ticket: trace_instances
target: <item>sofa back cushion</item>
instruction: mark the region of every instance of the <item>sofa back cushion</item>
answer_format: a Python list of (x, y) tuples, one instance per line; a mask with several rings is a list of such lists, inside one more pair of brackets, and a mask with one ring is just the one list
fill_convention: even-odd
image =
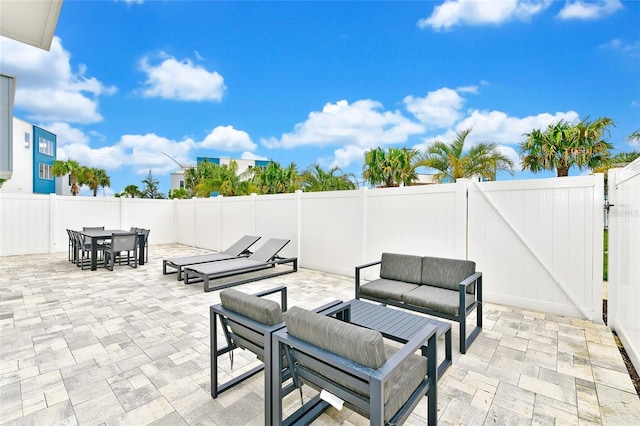
[(232, 289), (227, 289), (220, 293), (221, 302), (223, 307), (256, 321), (269, 326), (277, 324), (283, 321), (283, 317), (280, 305), (277, 302), (248, 294)]
[[(459, 290), (459, 283), (475, 272), (475, 262), (466, 260), (431, 257), (424, 257), (422, 260), (422, 273), (421, 284), (429, 285), (454, 290)], [(472, 287), (467, 290), (472, 293)]]
[(370, 368), (377, 369), (385, 363), (386, 359), (383, 338), (380, 332), (357, 326), (337, 319), (312, 312), (297, 307), (293, 307), (284, 314), (284, 319), (289, 334), (314, 345)]
[(380, 268), (380, 278), (417, 284), (421, 284), (422, 257), (413, 255), (390, 253), (383, 253)]

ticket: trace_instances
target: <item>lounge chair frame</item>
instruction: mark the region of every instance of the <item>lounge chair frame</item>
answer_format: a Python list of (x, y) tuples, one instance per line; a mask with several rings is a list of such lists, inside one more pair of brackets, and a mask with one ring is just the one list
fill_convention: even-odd
[[(203, 281), (204, 285), (204, 291), (208, 292), (239, 285), (255, 281), (291, 273), (297, 272), (298, 266), (297, 258), (281, 258), (276, 254), (288, 244), (289, 240), (271, 239), (247, 258), (232, 259), (188, 266), (184, 268), (184, 284), (190, 284)], [(242, 274), (263, 271), (264, 269), (268, 273), (254, 274), (247, 278), (229, 282), (211, 285), (211, 281)], [(276, 268), (284, 265), (284, 269)], [(270, 268), (275, 272), (269, 273)]]
[[(235, 243), (225, 250), (218, 253), (211, 253), (199, 255), (174, 258), (163, 260), (163, 275), (177, 273), (177, 281), (182, 281), (184, 277), (183, 271), (186, 266), (225, 260), (249, 256), (252, 252), (248, 249), (262, 237), (256, 236), (245, 235)], [(172, 271), (166, 268), (176, 269)]]

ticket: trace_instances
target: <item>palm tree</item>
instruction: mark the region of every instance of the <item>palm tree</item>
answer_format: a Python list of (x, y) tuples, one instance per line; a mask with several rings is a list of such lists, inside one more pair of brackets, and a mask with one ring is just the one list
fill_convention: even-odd
[(628, 141), (632, 144), (636, 144), (640, 149), (640, 129), (638, 129), (631, 133), (627, 138)]
[(104, 188), (110, 186), (110, 178), (104, 169), (95, 168), (95, 167), (93, 168), (83, 168), (81, 175), (82, 175), (82, 183), (87, 185), (93, 192), (93, 196), (96, 197), (97, 195), (97, 191), (100, 187)]
[(291, 163), (286, 168), (282, 168), (278, 162), (272, 160), (263, 168), (252, 168), (253, 177), (252, 179), (258, 194), (265, 194), (290, 193), (301, 188), (301, 179), (298, 173), (296, 163)]
[(137, 185), (130, 184), (125, 187), (122, 193), (124, 195), (129, 198), (133, 198), (140, 197), (141, 193)]
[(609, 134), (608, 127), (615, 124), (610, 118), (604, 117), (589, 122), (588, 117), (573, 126), (565, 120), (549, 124), (546, 130), (537, 129), (525, 134), (526, 139), (520, 146), (520, 154), (522, 162), (522, 170), (529, 170), (534, 173), (546, 170), (556, 169), (558, 177), (568, 176), (569, 170), (572, 166), (577, 166), (581, 171), (584, 166), (593, 169), (604, 163), (610, 156), (610, 151), (614, 146), (602, 138)]
[(410, 185), (417, 180), (417, 174), (415, 170), (419, 159), (419, 153), (416, 149), (402, 148), (389, 148), (386, 152), (380, 147), (366, 151), (363, 169), (363, 179), (373, 186), (377, 186), (390, 187), (402, 185)]
[(77, 196), (80, 191), (80, 186), (78, 180), (78, 175), (81, 171), (81, 167), (78, 162), (69, 159), (67, 160), (55, 160), (52, 167), (52, 173), (57, 177), (64, 176), (68, 174), (70, 175), (71, 185), (70, 191), (73, 196)]
[(480, 176), (487, 179), (495, 180), (497, 171), (507, 171), (513, 174), (513, 161), (499, 151), (497, 145), (493, 143), (477, 143), (467, 151), (464, 150), (466, 139), (473, 129), (469, 128), (457, 132), (455, 139), (449, 144), (440, 141), (436, 141), (428, 147), (422, 155), (418, 165), (437, 170), (435, 178), (438, 182), (446, 181), (453, 182), (461, 178), (469, 178), (475, 176)]
[(309, 167), (302, 175), (302, 189), (309, 192), (347, 190), (357, 189), (358, 186), (355, 175), (350, 173), (346, 174), (338, 167), (332, 167), (329, 171), (325, 171), (320, 165), (316, 164)]

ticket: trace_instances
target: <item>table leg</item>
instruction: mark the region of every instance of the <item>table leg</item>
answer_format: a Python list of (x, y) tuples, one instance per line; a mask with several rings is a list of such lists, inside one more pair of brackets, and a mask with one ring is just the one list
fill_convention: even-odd
[(91, 270), (97, 270), (97, 238), (95, 237), (91, 237)]
[(144, 234), (139, 234), (138, 237), (138, 245), (139, 249), (138, 258), (138, 264), (140, 265), (144, 265), (145, 263), (144, 259), (145, 247), (145, 238)]

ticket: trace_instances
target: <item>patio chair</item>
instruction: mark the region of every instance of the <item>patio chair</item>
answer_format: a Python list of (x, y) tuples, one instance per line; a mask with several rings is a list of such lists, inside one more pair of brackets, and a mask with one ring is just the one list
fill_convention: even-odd
[(71, 229), (66, 229), (68, 236), (68, 258), (69, 262), (74, 262), (75, 264), (76, 258), (75, 260), (76, 254), (76, 243), (75, 238)]
[[(84, 270), (84, 266), (90, 266), (91, 260), (91, 240), (87, 241), (85, 236), (84, 236), (78, 231), (71, 230), (71, 234), (73, 235), (75, 248), (74, 249), (74, 257), (76, 266), (80, 267)], [(99, 258), (102, 252), (104, 258), (104, 252), (110, 249), (109, 247), (103, 244), (99, 243), (97, 245), (97, 254)]]
[[(283, 316), (282, 312), (287, 311), (287, 287), (281, 286), (250, 295), (233, 289), (224, 290), (220, 294), (221, 303), (210, 306), (211, 386), (211, 396), (215, 399), (218, 395), (253, 376), (270, 366), (271, 338), (274, 331), (284, 327)], [(229, 354), (233, 370), (233, 352), (236, 348), (251, 351), (263, 363), (238, 375), (224, 383), (219, 383), (218, 371), (219, 367), (219, 357)], [(272, 375), (268, 371), (265, 375), (265, 414), (271, 405), (270, 394), (270, 383)], [(336, 300), (318, 308), (313, 312), (321, 312), (329, 308), (339, 305), (340, 301)], [(224, 338), (224, 347), (218, 347), (218, 322), (219, 320)], [(280, 304), (263, 297), (280, 293)], [(287, 393), (295, 389), (290, 383), (286, 388)], [(284, 376), (286, 381), (289, 376), (285, 371)]]
[[(327, 406), (327, 400), (333, 400), (333, 404), (342, 404), (368, 418), (371, 425), (402, 424), (410, 415), (424, 395), (428, 396), (427, 420), (429, 425), (437, 425), (436, 348), (436, 328), (432, 326), (425, 327), (401, 348), (385, 346), (381, 332), (357, 326), (331, 317), (292, 307), (284, 316), (286, 328), (274, 332), (272, 346), (272, 370), (275, 377), (271, 382), (272, 394), (271, 424), (310, 424)], [(282, 376), (282, 359), (279, 355), (284, 348), (287, 365), (293, 366), (290, 371), (295, 387), (305, 383), (321, 392), (282, 422), (282, 400), (284, 393), (280, 380)], [(422, 348), (422, 356), (413, 353)], [(429, 340), (426, 352), (423, 344)]]
[(144, 237), (144, 261), (148, 263), (148, 256), (149, 248), (148, 241), (150, 230), (148, 229), (141, 228), (137, 228), (137, 231), (143, 233)]
[[(138, 258), (137, 254), (138, 242), (138, 234), (134, 232), (128, 233), (113, 233), (110, 244), (105, 252), (105, 266), (112, 271), (114, 270), (114, 266), (116, 262), (121, 266), (126, 258), (126, 264), (134, 268), (137, 268)], [(133, 267), (131, 264), (133, 260)]]
[[(276, 255), (288, 244), (290, 240), (280, 239), (270, 239), (251, 255), (245, 258), (239, 258), (201, 264), (191, 265), (184, 268), (184, 284), (204, 281), (204, 291), (208, 292), (280, 275), (297, 272), (297, 258), (281, 258)], [(210, 286), (210, 281), (247, 273), (247, 278), (229, 282), (220, 283), (213, 287)], [(254, 274), (252, 273), (274, 268), (274, 272), (263, 274)], [(286, 265), (284, 271), (276, 266)]]
[[(183, 280), (183, 269), (185, 266), (231, 259), (242, 256), (250, 255), (249, 248), (262, 237), (259, 237), (246, 235), (241, 238), (238, 241), (222, 252), (191, 256), (168, 259), (163, 259), (163, 275), (177, 272), (177, 280), (179, 281)], [(176, 269), (175, 271), (167, 271), (167, 266)]]

